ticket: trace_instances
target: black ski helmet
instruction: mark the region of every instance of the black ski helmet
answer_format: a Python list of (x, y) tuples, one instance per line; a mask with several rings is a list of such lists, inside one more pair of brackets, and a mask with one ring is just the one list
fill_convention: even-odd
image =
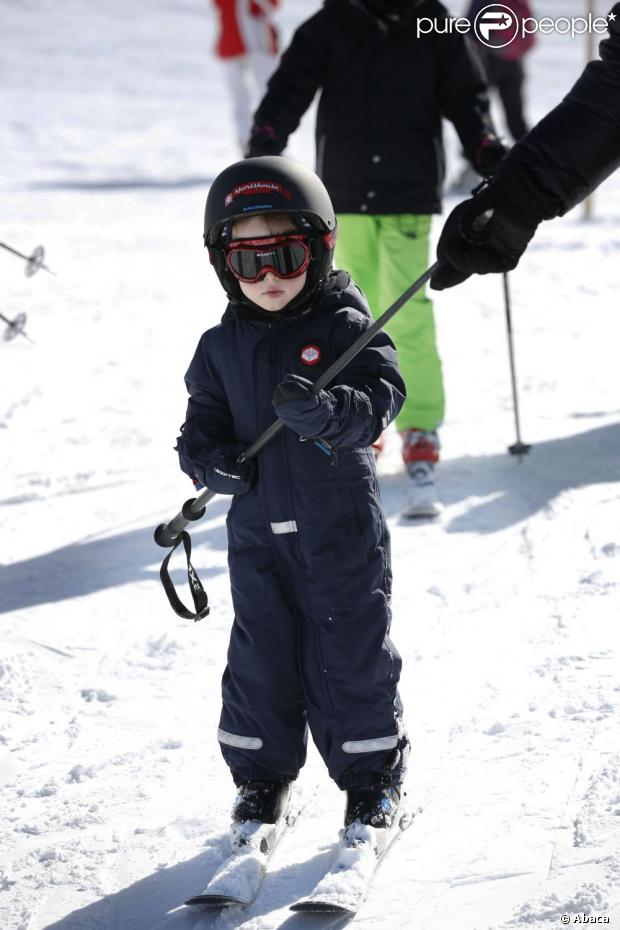
[(234, 220), (254, 215), (284, 212), (291, 215), (298, 229), (308, 236), (312, 260), (308, 270), (307, 282), (303, 292), (305, 297), (318, 286), (331, 269), (336, 233), (336, 218), (329, 194), (318, 176), (304, 164), (283, 156), (258, 156), (234, 163), (222, 171), (212, 183), (206, 202), (204, 232), (204, 242), (219, 280), (231, 299), (238, 300), (243, 299), (239, 283), (226, 265), (226, 247), (229, 241)]

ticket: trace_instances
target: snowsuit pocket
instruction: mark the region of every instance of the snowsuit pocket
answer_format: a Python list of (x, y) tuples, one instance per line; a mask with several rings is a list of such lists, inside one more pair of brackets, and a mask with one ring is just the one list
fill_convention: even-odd
[(325, 488), (324, 501), (321, 511), (316, 514), (316, 522), (310, 517), (304, 522), (302, 546), (307, 561), (316, 564), (322, 564), (333, 573), (347, 572), (368, 564), (367, 548), (355, 510), (351, 491), (346, 485), (335, 488)]

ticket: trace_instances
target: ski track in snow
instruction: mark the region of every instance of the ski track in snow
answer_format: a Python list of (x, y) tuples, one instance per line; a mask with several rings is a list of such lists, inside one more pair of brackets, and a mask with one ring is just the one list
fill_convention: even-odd
[[(91, 6), (33, 0), (3, 8), (2, 240), (26, 252), (41, 241), (54, 276), (25, 277), (16, 257), (1, 252), (3, 314), (27, 312), (29, 337), (0, 344), (0, 615), (0, 927), (4, 930), (293, 930), (343, 926), (343, 921), (290, 914), (287, 906), (308, 894), (335, 855), (344, 802), (313, 750), (299, 784), (319, 788), (316, 801), (278, 846), (260, 896), (251, 908), (211, 914), (183, 908), (225, 857), (232, 787), (215, 739), (231, 609), (226, 566), (225, 499), (217, 498), (193, 530), (194, 563), (210, 594), (211, 616), (196, 626), (172, 616), (158, 581), (162, 552), (151, 541), (154, 525), (172, 516), (193, 490), (177, 469), (172, 447), (186, 406), (182, 377), (201, 332), (222, 314), (222, 298), (201, 247), (202, 208), (210, 180), (237, 155), (220, 72), (208, 52), (213, 36), (209, 10), (194, 0)], [(500, 279), (479, 279), (435, 298), (448, 401), (440, 479), (445, 511), (441, 521), (412, 526), (399, 519), (405, 488), (394, 431), (380, 465), (382, 494), (392, 534), (394, 573), (394, 639), (405, 660), (401, 691), (413, 744), (408, 794), (424, 810), (380, 868), (357, 922), (363, 927), (468, 930), (547, 928), (600, 916), (620, 928), (620, 678), (618, 665), (620, 424), (618, 399), (620, 180), (618, 173), (595, 194), (595, 220), (583, 225), (580, 210), (542, 228), (511, 280), (523, 433), (534, 449), (522, 463), (505, 454), (514, 438)], [(561, 98), (582, 67), (583, 43), (546, 35), (530, 58), (530, 115), (536, 120)], [(312, 10), (300, 0), (288, 0), (280, 14), (285, 36)], [(291, 140), (290, 155), (312, 158), (312, 115)], [(458, 172), (458, 143), (448, 127), (449, 169)], [(558, 15), (551, 0), (539, 0), (537, 14)], [(562, 15), (581, 15), (583, 4), (569, 0)], [(184, 580), (180, 558), (172, 577)]]

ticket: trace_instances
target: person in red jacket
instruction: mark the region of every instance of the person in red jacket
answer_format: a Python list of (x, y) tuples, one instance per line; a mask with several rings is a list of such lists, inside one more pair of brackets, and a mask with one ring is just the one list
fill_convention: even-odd
[(219, 23), (219, 33), (214, 52), (221, 61), (232, 101), (237, 141), (242, 150), (248, 135), (252, 120), (252, 113), (265, 88), (267, 81), (277, 64), (279, 47), (277, 29), (273, 19), (273, 13), (278, 4), (278, 0), (213, 0)]

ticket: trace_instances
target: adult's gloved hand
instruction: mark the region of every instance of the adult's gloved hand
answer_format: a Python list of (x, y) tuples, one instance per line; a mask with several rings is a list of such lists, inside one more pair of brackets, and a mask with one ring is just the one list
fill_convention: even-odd
[(483, 177), (488, 179), (494, 176), (499, 167), (500, 163), (510, 150), (499, 138), (492, 134), (485, 136), (477, 150), (474, 160), (474, 166), (477, 172)]
[(272, 400), (277, 415), (285, 422), (288, 427), (304, 438), (314, 438), (320, 436), (328, 426), (335, 404), (335, 399), (330, 392), (322, 390), (317, 393), (312, 382), (307, 379), (297, 375), (289, 373), (281, 383), (275, 389)]
[(245, 149), (244, 155), (246, 158), (265, 155), (277, 155), (281, 153), (284, 147), (274, 127), (270, 124), (256, 124), (252, 127), (250, 136)]
[(441, 266), (431, 279), (431, 289), (440, 290), (460, 284), (473, 273), (482, 274), (505, 272), (515, 268), (537, 228), (539, 220), (505, 199), (498, 185), (492, 184), (472, 198), (460, 203), (449, 215), (443, 228), (437, 247), (437, 258)]
[(194, 477), (203, 486), (217, 493), (227, 495), (241, 495), (247, 493), (255, 482), (257, 473), (256, 462), (252, 459), (243, 463), (238, 463), (237, 459), (244, 450), (240, 444), (236, 443), (222, 445), (208, 450), (195, 452), (191, 455), (191, 463)]

